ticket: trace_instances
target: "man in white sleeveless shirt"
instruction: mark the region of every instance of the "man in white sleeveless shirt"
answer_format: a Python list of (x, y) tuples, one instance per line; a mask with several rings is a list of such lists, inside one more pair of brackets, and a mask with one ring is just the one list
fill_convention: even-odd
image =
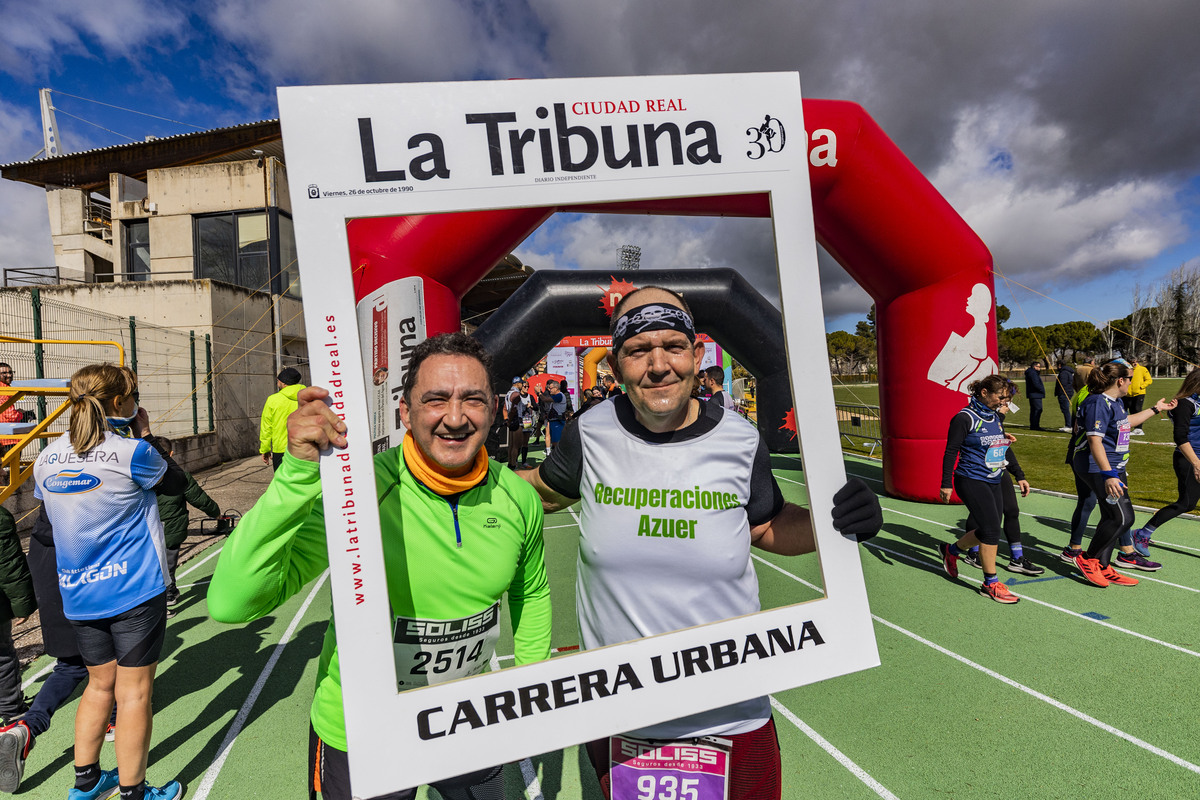
[[(614, 311), (609, 366), (627, 392), (569, 423), (550, 456), (534, 470), (519, 473), (537, 489), (547, 510), (558, 510), (581, 501), (577, 607), (582, 648), (589, 649), (759, 612), (758, 584), (750, 557), (751, 546), (782, 555), (799, 555), (816, 549), (808, 510), (784, 500), (770, 469), (769, 451), (756, 428), (718, 403), (701, 403), (690, 396), (704, 351), (685, 300), (673, 291), (649, 286), (626, 295)], [(728, 800), (779, 798), (781, 789), (779, 750), (768, 698), (762, 697), (629, 732), (628, 736), (657, 741), (720, 737), (732, 742)], [(875, 535), (883, 521), (878, 500), (863, 482), (853, 478), (835, 495), (834, 524), (843, 534), (861, 541)], [(612, 797), (608, 740), (589, 743), (588, 751), (606, 797)]]

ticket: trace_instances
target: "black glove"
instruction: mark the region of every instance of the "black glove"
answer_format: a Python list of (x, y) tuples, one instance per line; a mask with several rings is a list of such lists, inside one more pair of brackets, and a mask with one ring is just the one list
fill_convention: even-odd
[(875, 536), (881, 528), (883, 521), (881, 506), (875, 493), (860, 478), (850, 477), (842, 488), (835, 493), (832, 514), (834, 527), (847, 538), (851, 538), (861, 543)]

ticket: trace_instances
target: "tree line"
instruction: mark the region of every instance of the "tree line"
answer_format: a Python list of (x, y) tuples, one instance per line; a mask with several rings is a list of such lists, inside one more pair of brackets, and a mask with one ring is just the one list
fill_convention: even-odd
[[(1183, 375), (1200, 361), (1200, 263), (1183, 264), (1160, 281), (1147, 286), (1135, 282), (1130, 295), (1132, 311), (1125, 317), (1108, 321), (1102, 328), (1084, 319), (1042, 326), (1006, 327), (1011, 312), (1004, 304), (996, 307), (1000, 367), (1004, 370), (1022, 369), (1036, 360), (1074, 364), (1091, 356), (1104, 360), (1117, 355), (1136, 356), (1155, 375)], [(875, 309), (873, 304), (865, 321), (859, 321), (854, 332), (836, 331), (826, 335), (830, 369), (836, 375), (877, 373)]]

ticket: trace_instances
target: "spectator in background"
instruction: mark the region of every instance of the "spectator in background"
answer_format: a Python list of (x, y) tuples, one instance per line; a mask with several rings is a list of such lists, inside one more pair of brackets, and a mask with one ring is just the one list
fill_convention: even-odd
[(518, 466), (528, 469), (533, 467), (528, 461), (528, 446), (530, 434), (533, 430), (536, 413), (535, 401), (529, 392), (529, 385), (523, 378), (514, 379), (513, 386), (505, 398), (503, 412), (506, 425), (509, 431), (509, 440), (507, 464), (510, 470), (516, 470)]
[[(22, 718), (0, 729), (0, 792), (14, 793), (18, 790), (27, 758), (35, 743), (37, 737), (49, 729), (53, 714), (70, 699), (76, 688), (88, 678), (88, 671), (81, 656), (73, 627), (63, 614), (52, 529), (43, 504), (29, 540), (28, 564), (32, 577), (32, 588), (36, 598), (44, 651), (56, 659), (53, 668)], [(114, 717), (110, 716), (106, 739), (112, 739)]]
[(624, 393), (620, 386), (611, 374), (603, 376), (604, 392), (604, 397), (606, 398), (617, 396)]
[[(1088, 376), (1092, 370), (1096, 368), (1095, 357), (1088, 357), (1085, 362), (1076, 366), (1072, 378), (1072, 390), (1077, 393), (1081, 389), (1088, 385)], [(1121, 363), (1126, 363), (1123, 359), (1119, 359)]]
[[(0, 413), (0, 423), (19, 423), (24, 421), (24, 412), (14, 404)], [(11, 386), (14, 376), (13, 368), (8, 363), (0, 362), (0, 387), (6, 387)], [(18, 442), (19, 438), (5, 437), (0, 437), (0, 457), (11, 447)], [(5, 398), (0, 397), (0, 402)]]
[[(1147, 388), (1153, 381), (1148, 370), (1143, 366), (1135, 356), (1131, 356), (1129, 362), (1132, 368), (1132, 380), (1129, 392), (1123, 400), (1128, 414), (1132, 416), (1143, 410), (1145, 397)], [(1138, 424), (1131, 431), (1131, 435), (1138, 436), (1144, 435), (1142, 424)]]
[(598, 387), (593, 387), (583, 391), (583, 401), (576, 416), (580, 415), (591, 408), (604, 402), (603, 390)]
[(574, 413), (570, 397), (565, 391), (561, 391), (559, 382), (552, 380), (546, 382), (546, 389), (539, 400), (542, 416), (546, 421), (547, 427), (545, 451), (548, 456), (561, 437), (564, 426)]
[(277, 377), (277, 392), (268, 397), (263, 407), (260, 424), (260, 451), (264, 465), (270, 463), (276, 471), (287, 448), (287, 417), (298, 408), (297, 396), (304, 387), (301, 383), (302, 377), (297, 369), (289, 367), (281, 371)]
[[(12, 627), (21, 625), (37, 608), (30, 572), (20, 541), (15, 520), (8, 510), (0, 505), (0, 716), (7, 726), (27, 710), (21, 687), (21, 667), (12, 637)], [(15, 791), (15, 784), (11, 790), (3, 788), (11, 783), (10, 775), (3, 769), (8, 760), (0, 759), (0, 791)]]
[[(220, 517), (220, 507), (197, 483), (191, 474), (182, 469), (187, 483), (184, 493), (176, 495), (164, 494), (158, 496), (159, 515), (163, 525), (167, 564), (170, 578), (166, 599), (168, 617), (175, 615), (170, 608), (180, 602), (180, 594), (176, 585), (175, 576), (181, 546), (187, 538), (189, 518), (187, 505), (193, 506), (211, 518)], [(157, 436), (156, 447), (170, 456), (174, 455), (173, 442), (165, 437)]]
[(1073, 421), (1070, 406), (1070, 398), (1078, 389), (1074, 387), (1074, 379), (1075, 371), (1060, 359), (1058, 363), (1058, 369), (1055, 381), (1054, 395), (1058, 403), (1064, 419), (1064, 426), (1058, 430), (1071, 433)]
[(1043, 409), (1043, 399), (1045, 395), (1045, 388), (1041, 376), (1041, 362), (1035, 360), (1025, 372), (1026, 394), (1030, 404), (1029, 419), (1029, 429), (1036, 431), (1041, 430), (1040, 421)]
[(735, 407), (733, 400), (723, 389), (725, 374), (722, 367), (714, 365), (707, 368), (703, 371), (701, 378), (702, 384), (710, 394), (710, 402), (719, 402), (725, 410), (734, 411)]

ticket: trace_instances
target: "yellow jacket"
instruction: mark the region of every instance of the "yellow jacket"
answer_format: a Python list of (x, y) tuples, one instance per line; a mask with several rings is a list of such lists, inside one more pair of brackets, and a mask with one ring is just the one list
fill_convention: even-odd
[(260, 425), (260, 453), (284, 453), (287, 448), (287, 417), (298, 408), (297, 394), (306, 387), (301, 384), (287, 385), (281, 390), (268, 397), (263, 408)]
[(1128, 394), (1132, 396), (1144, 395), (1147, 388), (1153, 381), (1148, 370), (1140, 364), (1133, 368), (1133, 372), (1131, 378), (1131, 383)]

